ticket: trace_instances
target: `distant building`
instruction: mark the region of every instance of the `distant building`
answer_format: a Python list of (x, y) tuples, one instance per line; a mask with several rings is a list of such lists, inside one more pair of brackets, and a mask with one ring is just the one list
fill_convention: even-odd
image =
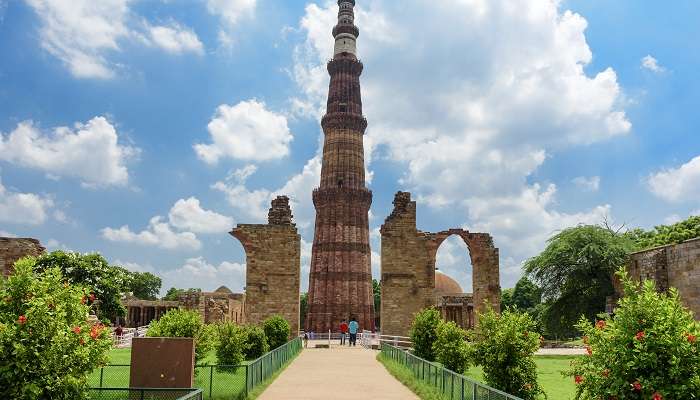
[(435, 293), (437, 309), (440, 311), (442, 319), (446, 321), (453, 321), (459, 326), (465, 329), (473, 329), (474, 325), (473, 300), (473, 295), (470, 293), (464, 293), (460, 285), (452, 278), (442, 272), (436, 271), (435, 276)]

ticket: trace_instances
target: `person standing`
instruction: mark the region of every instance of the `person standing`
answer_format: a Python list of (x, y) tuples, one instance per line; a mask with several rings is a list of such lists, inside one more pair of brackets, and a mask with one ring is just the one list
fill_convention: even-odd
[(340, 325), (340, 344), (341, 346), (345, 344), (346, 338), (347, 333), (348, 335), (348, 325), (346, 321), (347, 320), (342, 320), (341, 324)]
[(355, 318), (356, 317), (352, 317), (350, 322), (348, 326), (348, 329), (350, 337), (349, 344), (351, 346), (355, 346), (356, 344), (357, 332), (359, 329), (359, 325)]

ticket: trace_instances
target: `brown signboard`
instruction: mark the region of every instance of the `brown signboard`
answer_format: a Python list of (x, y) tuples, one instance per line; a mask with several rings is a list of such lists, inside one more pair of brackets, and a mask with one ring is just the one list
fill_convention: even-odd
[(194, 362), (195, 358), (194, 347), (194, 338), (166, 338), (144, 337), (142, 338), (134, 338), (132, 342), (130, 377), (130, 387), (135, 388), (191, 388), (194, 384)]

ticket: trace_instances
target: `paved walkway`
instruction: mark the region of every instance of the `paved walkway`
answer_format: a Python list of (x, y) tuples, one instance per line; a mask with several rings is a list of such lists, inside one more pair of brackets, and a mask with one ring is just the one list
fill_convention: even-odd
[(334, 346), (330, 349), (315, 349), (309, 342), (309, 348), (304, 350), (260, 396), (260, 400), (302, 399), (307, 400), (355, 400), (359, 398), (366, 398), (388, 400), (417, 400), (419, 398), (387, 372), (383, 365), (376, 360), (377, 351), (364, 349), (359, 346), (351, 348)]

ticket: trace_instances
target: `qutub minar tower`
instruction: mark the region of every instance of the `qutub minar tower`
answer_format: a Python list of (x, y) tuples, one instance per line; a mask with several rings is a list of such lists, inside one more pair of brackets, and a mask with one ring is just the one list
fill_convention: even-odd
[(368, 122), (363, 118), (359, 78), (364, 67), (356, 55), (356, 41), (360, 31), (354, 24), (354, 0), (339, 0), (338, 24), (332, 29), (335, 42), (333, 59), (327, 63), (330, 80), (327, 111), (321, 123), (325, 135), (320, 187), (313, 192), (313, 200), (316, 211), (315, 231), (313, 244), (309, 288), (309, 307), (306, 324), (306, 331), (317, 332), (337, 331), (340, 323), (344, 319), (355, 317), (362, 329), (374, 330), (374, 312), (369, 239), (368, 214), (372, 199), (372, 192), (365, 187), (365, 175), (363, 137)]

